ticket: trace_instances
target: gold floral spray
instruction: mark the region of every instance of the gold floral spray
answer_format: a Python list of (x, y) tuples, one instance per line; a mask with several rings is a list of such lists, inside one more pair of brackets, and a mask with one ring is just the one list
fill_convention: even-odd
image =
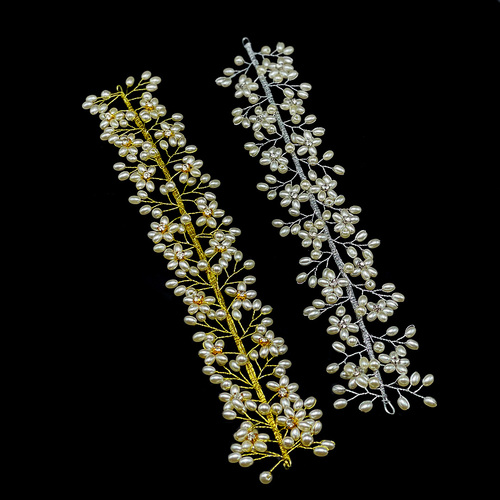
[(286, 373), (292, 362), (281, 357), (288, 351), (284, 340), (272, 331), (271, 306), (263, 304), (252, 287), (257, 279), (248, 272), (256, 265), (253, 260), (243, 258), (243, 252), (235, 247), (235, 241), (242, 231), (233, 225), (233, 219), (220, 208), (213, 190), (221, 183), (202, 171), (203, 161), (195, 157), (197, 147), (187, 144), (184, 132), (183, 116), (177, 112), (168, 117), (166, 109), (153, 94), (161, 80), (146, 70), (137, 84), (132, 76), (127, 78), (125, 88), (118, 86), (115, 92), (104, 91), (98, 96), (89, 94), (82, 107), (100, 118), (101, 139), (116, 147), (121, 160), (113, 165), (120, 181), (131, 181), (137, 192), (129, 197), (129, 202), (139, 207), (140, 214), (153, 217), (148, 235), (154, 245), (153, 250), (164, 257), (173, 276), (165, 284), (188, 308), (184, 323), (197, 328), (192, 340), (201, 345), (199, 355), (203, 360), (203, 372), (212, 384), (220, 387), (223, 419), (239, 422), (228, 460), (245, 468), (264, 458), (274, 459), (274, 465), (260, 473), (260, 481), (265, 484), (271, 482), (274, 469), (281, 463), (286, 469), (292, 465), (290, 455), (296, 448), (311, 449), (316, 456), (326, 456), (335, 446), (331, 440), (316, 441), (321, 428), (322, 411), (315, 408), (315, 397), (300, 398), (298, 384), (290, 380)]

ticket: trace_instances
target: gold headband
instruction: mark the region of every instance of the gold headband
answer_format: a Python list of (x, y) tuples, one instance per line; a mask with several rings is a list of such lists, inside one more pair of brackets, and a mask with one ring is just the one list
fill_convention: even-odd
[(271, 306), (262, 304), (253, 287), (256, 278), (247, 273), (256, 265), (253, 260), (243, 258), (243, 254), (234, 244), (241, 231), (232, 225), (233, 219), (219, 207), (213, 190), (221, 184), (204, 171), (203, 161), (194, 156), (198, 148), (188, 144), (184, 135), (183, 115), (176, 113), (168, 117), (166, 109), (153, 94), (162, 79), (144, 71), (138, 84), (133, 77), (127, 78), (125, 88), (118, 86), (116, 92), (104, 91), (98, 96), (89, 94), (82, 107), (100, 118), (101, 139), (115, 147), (122, 160), (113, 165), (121, 181), (132, 181), (137, 192), (129, 197), (129, 202), (139, 207), (139, 213), (153, 217), (148, 237), (152, 240), (154, 253), (162, 254), (173, 277), (166, 282), (166, 287), (182, 300), (188, 310), (183, 322), (198, 329), (192, 339), (201, 345), (199, 355), (204, 361), (203, 372), (212, 384), (219, 385), (223, 419), (240, 423), (234, 434), (229, 461), (247, 468), (257, 461), (268, 458), (274, 459), (275, 464), (260, 474), (260, 481), (267, 485), (272, 479), (272, 472), (281, 462), (287, 469), (291, 464), (290, 454), (297, 448), (311, 449), (316, 456), (325, 456), (336, 446), (329, 440), (316, 441), (321, 428), (322, 411), (315, 408), (315, 397), (300, 398), (297, 385), (285, 374), (292, 363), (282, 357), (287, 351), (286, 341), (272, 330)]

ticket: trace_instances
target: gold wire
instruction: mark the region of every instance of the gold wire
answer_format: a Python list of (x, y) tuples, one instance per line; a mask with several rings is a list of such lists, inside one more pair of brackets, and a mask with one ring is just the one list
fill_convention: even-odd
[[(207, 276), (220, 306), (226, 312), (226, 319), (232, 335), (239, 352), (243, 355), (247, 357), (247, 352), (239, 335), (235, 324), (232, 317), (225, 304), (224, 298), (218, 284), (217, 277), (210, 267), (207, 270)], [(266, 417), (268, 424), (272, 430), (281, 450), (284, 467), (288, 469), (291, 465), (291, 460), (288, 452), (283, 445), (283, 437), (279, 429), (273, 416), (269, 413)], [(142, 121), (137, 114), (126, 94), (123, 91), (122, 87), (118, 85), (117, 89), (128, 110), (134, 113), (135, 117), (134, 122), (140, 130), (145, 139), (152, 144), (154, 143), (153, 139)], [(259, 379), (250, 361), (245, 366), (254, 389), (261, 403), (266, 403), (268, 402), (260, 384)], [(208, 260), (199, 242), (196, 231), (192, 223), (188, 222), (185, 226), (200, 259)], [(188, 214), (183, 203), (181, 195), (176, 186), (172, 192), (172, 194), (182, 215)], [(159, 153), (154, 158), (168, 182), (172, 179), (167, 167)]]

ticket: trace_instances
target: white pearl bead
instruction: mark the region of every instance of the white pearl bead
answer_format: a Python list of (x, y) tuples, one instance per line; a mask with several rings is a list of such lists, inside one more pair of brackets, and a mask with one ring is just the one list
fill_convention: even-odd
[(333, 405), (335, 409), (342, 409), (346, 407), (348, 402), (347, 401), (347, 400), (342, 398), (336, 400)]
[(313, 408), (317, 401), (316, 402), (316, 398), (312, 397), (308, 397), (304, 402), (304, 407), (308, 409), (309, 409)]
[(396, 326), (391, 326), (386, 330), (386, 334), (389, 336), (393, 336), (397, 334), (399, 332), (399, 328)]
[(359, 410), (365, 413), (369, 412), (373, 407), (373, 403), (370, 401), (364, 401), (358, 406)]
[(313, 410), (309, 413), (309, 417), (315, 420), (316, 420), (322, 417), (323, 415), (323, 414), (322, 410), (318, 409), (314, 409), (316, 410)]
[(340, 366), (336, 363), (332, 363), (328, 365), (326, 369), (327, 373), (332, 374), (336, 373), (338, 371), (339, 367)]
[(382, 285), (382, 291), (386, 292), (387, 293), (393, 292), (395, 289), (395, 285), (392, 283), (384, 283), (386, 284)]
[(160, 244), (156, 244), (153, 248), (153, 251), (156, 253), (163, 253), (166, 249), (166, 245), (162, 243), (158, 243)]
[(240, 366), (236, 362), (235, 360), (231, 360), (229, 363), (229, 366), (232, 371), (236, 373), (240, 371)]
[[(217, 385), (222, 383), (223, 382), (223, 378), (222, 376), (218, 374), (214, 374), (209, 379), (212, 384)], [(237, 416), (236, 415), (234, 412), (224, 412), (225, 413), (229, 413), (227, 414), (231, 417), (232, 416), (232, 418), (229, 418), (223, 414), (223, 416), (224, 418), (232, 420), (233, 419)], [(232, 413), (234, 414), (234, 416), (230, 415)]]
[(205, 375), (210, 377), (210, 376), (214, 375), (215, 371), (215, 368), (212, 366), (204, 366), (202, 369), (202, 373)]
[(298, 284), (300, 284), (304, 283), (307, 279), (307, 273), (303, 272), (298, 275), (297, 274), (296, 280)]
[(330, 440), (322, 440), (321, 443), (324, 446), (329, 450), (331, 451), (332, 450), (335, 448), (335, 442)]
[(310, 446), (314, 441), (314, 437), (311, 434), (307, 433), (303, 433), (301, 436), (301, 441), (302, 445), (306, 446)]
[(332, 346), (334, 350), (341, 353), (345, 352), (346, 347), (345, 346), (342, 342), (337, 341), (333, 343)]
[(261, 403), (258, 407), (258, 409), (257, 411), (262, 415), (267, 415), (271, 412), (271, 408), (269, 404), (265, 403)]
[(405, 337), (410, 338), (414, 336), (416, 332), (416, 327), (413, 325), (411, 325), (407, 327), (405, 331)]
[(261, 308), (261, 313), (265, 315), (270, 314), (272, 311), (272, 306), (268, 305), (266, 305)]
[(225, 310), (220, 309), (216, 311), (215, 316), (217, 320), (222, 320), (226, 318), (227, 316), (227, 314)]
[(245, 456), (240, 459), (239, 462), (238, 462), (241, 467), (246, 467), (244, 468), (251, 466), (254, 462), (253, 458), (249, 456)]
[(328, 455), (328, 448), (325, 446), (318, 446), (313, 449), (313, 452), (316, 456), (323, 457), (327, 455)]
[(244, 58), (241, 56), (236, 56), (234, 59), (234, 63), (236, 66), (240, 66), (244, 64), (245, 62)]
[(410, 339), (407, 341), (406, 341), (404, 345), (410, 349), (414, 350), (418, 350), (419, 346), (418, 342), (416, 340)]
[(229, 420), (233, 420), (237, 417), (236, 412), (235, 412), (231, 410), (225, 410), (227, 411), (223, 411), (222, 415), (224, 419)]
[(419, 384), (421, 377), (420, 379), (420, 375), (418, 372), (414, 372), (411, 376), (410, 378), (410, 382), (412, 386), (415, 386)]
[(174, 279), (169, 279), (165, 284), (166, 287), (170, 289), (176, 288), (178, 284), (178, 281)]
[(346, 391), (345, 387), (339, 384), (332, 386), (332, 392), (337, 395), (343, 395)]
[(425, 397), (424, 400), (424, 404), (425, 404), (430, 407), (436, 407), (437, 405), (437, 403), (435, 399), (431, 397)]
[(259, 479), (262, 484), (269, 484), (272, 480), (273, 477), (270, 471), (264, 471), (260, 474)]
[(409, 401), (403, 396), (400, 396), (397, 401), (398, 406), (403, 410), (405, 410), (409, 409), (410, 405)]
[(196, 324), (197, 322), (196, 318), (192, 316), (186, 316), (185, 318), (184, 316), (184, 321), (186, 324), (191, 326)]
[[(186, 287), (183, 285), (178, 285), (174, 290), (174, 295), (179, 297), (183, 295), (186, 291)], [(174, 281), (173, 279), (172, 281)]]
[(192, 338), (194, 342), (201, 342), (205, 340), (206, 338), (206, 333), (204, 332), (198, 332), (194, 334)]

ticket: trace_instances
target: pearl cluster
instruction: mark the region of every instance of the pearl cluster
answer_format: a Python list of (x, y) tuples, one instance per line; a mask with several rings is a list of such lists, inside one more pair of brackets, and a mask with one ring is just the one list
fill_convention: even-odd
[[(277, 199), (290, 216), (288, 220), (276, 219), (271, 222), (283, 237), (291, 234), (299, 237), (307, 254), (298, 261), (305, 268), (296, 278), (297, 282), (319, 290), (321, 295), (303, 310), (304, 315), (313, 320), (325, 314), (328, 318), (327, 333), (335, 338), (332, 346), (340, 361), (327, 366), (327, 372), (339, 374), (345, 385), (333, 385), (333, 393), (340, 396), (333, 405), (338, 409), (346, 407), (349, 401), (361, 398), (358, 408), (363, 412), (371, 411), (374, 400), (381, 399), (386, 410), (391, 413), (395, 411), (387, 395), (387, 388), (396, 390), (398, 407), (406, 411), (410, 406), (408, 394), (419, 396), (427, 406), (436, 407), (436, 399), (418, 394), (421, 389), (432, 384), (434, 377), (409, 371), (408, 350), (416, 350), (419, 346), (414, 337), (416, 330), (412, 324), (401, 332), (397, 326), (389, 326), (380, 336), (369, 332), (365, 323), (379, 322), (385, 327), (405, 298), (392, 283), (377, 284), (378, 272), (374, 265), (374, 251), (380, 244), (380, 240), (368, 237), (367, 231), (359, 228), (361, 206), (345, 206), (346, 197), (339, 193), (336, 178), (346, 172), (341, 165), (328, 165), (334, 154), (331, 149), (320, 154), (325, 129), (316, 125), (316, 115), (306, 113), (304, 103), (313, 87), (308, 83), (296, 83), (298, 76), (292, 57), (295, 48), (279, 42), (274, 49), (266, 45), (255, 53), (248, 38), (243, 40), (250, 61), (239, 55), (234, 60), (235, 67), (227, 67), (215, 82), (222, 87), (234, 86), (236, 99), (248, 100), (248, 105), (232, 109), (233, 123), (252, 130), (253, 140), (244, 145), (250, 156), (259, 158), (259, 164), (269, 167), (271, 172), (256, 186), (271, 200)], [(382, 380), (388, 376), (393, 378), (389, 383)], [(249, 77), (252, 70), (257, 76)]]
[(272, 307), (262, 303), (253, 287), (256, 278), (248, 272), (256, 266), (253, 260), (245, 259), (235, 243), (241, 231), (233, 225), (233, 219), (220, 208), (213, 190), (221, 183), (203, 171), (203, 162), (196, 157), (197, 147), (187, 144), (181, 114), (175, 113), (169, 116), (166, 109), (153, 94), (161, 80), (144, 71), (137, 85), (133, 76), (126, 79), (126, 90), (117, 86), (117, 92), (103, 91), (100, 96), (89, 95), (82, 106), (100, 118), (101, 139), (118, 148), (117, 153), (123, 160), (112, 165), (120, 181), (131, 181), (137, 192), (129, 197), (129, 203), (139, 206), (139, 213), (153, 217), (148, 235), (152, 241), (154, 252), (163, 255), (173, 276), (165, 285), (186, 305), (185, 323), (196, 328), (192, 341), (200, 345), (198, 355), (203, 361), (202, 371), (213, 385), (218, 386), (223, 419), (239, 422), (228, 461), (246, 467), (263, 458), (275, 458), (276, 464), (259, 475), (262, 483), (270, 483), (273, 469), (280, 463), (287, 467), (291, 464), (290, 453), (297, 448), (311, 449), (316, 456), (325, 456), (335, 445), (330, 440), (315, 441), (321, 429), (321, 410), (315, 408), (316, 398), (302, 399), (298, 393), (298, 384), (290, 381), (287, 372), (292, 362), (281, 357), (288, 351), (284, 339), (273, 332)]

